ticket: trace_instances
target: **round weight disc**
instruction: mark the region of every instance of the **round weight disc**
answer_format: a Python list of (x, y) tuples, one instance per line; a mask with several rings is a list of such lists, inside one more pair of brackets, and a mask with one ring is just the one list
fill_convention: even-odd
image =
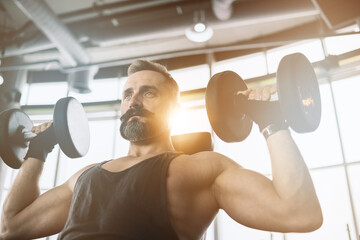
[(53, 124), (56, 138), (62, 151), (70, 158), (76, 158), (84, 156), (88, 151), (90, 143), (90, 135), (87, 117), (81, 103), (74, 98), (70, 97), (66, 97), (59, 100), (56, 104), (54, 109), (53, 120)]
[(234, 104), (235, 94), (239, 91), (243, 91), (247, 89), (247, 86), (240, 76), (231, 71), (225, 71), (214, 75), (210, 80), (207, 87), (205, 96), (207, 113), (211, 126), (219, 138), (226, 142), (238, 142), (243, 140), (250, 134), (252, 127), (252, 120), (241, 112), (240, 108)]
[(300, 53), (296, 53), (284, 57), (280, 62), (277, 73), (277, 86), (279, 98), (282, 108), (289, 125), (295, 131), (299, 133), (311, 132), (317, 129), (320, 123), (321, 115), (321, 101), (318, 83), (313, 67), (306, 57)]
[(3, 160), (9, 167), (17, 169), (22, 165), (25, 156), (28, 150), (28, 145), (29, 143), (25, 141), (23, 137), (22, 130), (27, 131), (31, 131), (33, 124), (29, 117), (24, 112), (19, 109), (11, 109), (1, 113), (0, 118), (0, 155)]

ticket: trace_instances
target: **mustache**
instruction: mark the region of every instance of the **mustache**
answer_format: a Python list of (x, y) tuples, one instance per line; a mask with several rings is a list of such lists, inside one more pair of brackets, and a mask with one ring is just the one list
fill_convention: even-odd
[(154, 113), (151, 112), (143, 108), (132, 108), (130, 109), (120, 117), (121, 122), (127, 121), (133, 116), (140, 116), (149, 117), (154, 116)]

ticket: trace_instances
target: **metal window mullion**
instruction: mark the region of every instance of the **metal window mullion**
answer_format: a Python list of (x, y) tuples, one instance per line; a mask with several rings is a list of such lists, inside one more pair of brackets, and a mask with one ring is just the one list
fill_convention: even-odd
[(333, 107), (334, 109), (336, 123), (337, 127), (338, 137), (340, 144), (341, 151), (343, 162), (343, 168), (344, 166), (346, 180), (348, 193), (350, 202), (350, 205), (352, 213), (353, 221), (355, 229), (356, 239), (359, 240), (359, 233), (355, 211), (355, 208), (352, 194), (351, 185), (348, 172), (348, 167), (345, 154), (344, 146), (341, 134), (341, 130), (340, 123), (338, 118), (338, 114), (336, 105), (335, 100), (331, 78), (329, 75), (327, 79), (329, 84)]

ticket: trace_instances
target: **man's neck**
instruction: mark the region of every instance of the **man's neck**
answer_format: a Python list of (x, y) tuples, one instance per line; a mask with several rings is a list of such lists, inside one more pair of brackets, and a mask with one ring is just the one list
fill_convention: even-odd
[(129, 153), (128, 151), (128, 156), (135, 157), (139, 157), (147, 155), (156, 155), (165, 152), (170, 151), (174, 151), (174, 148), (172, 144), (170, 136), (168, 134), (161, 136), (138, 142), (130, 142)]

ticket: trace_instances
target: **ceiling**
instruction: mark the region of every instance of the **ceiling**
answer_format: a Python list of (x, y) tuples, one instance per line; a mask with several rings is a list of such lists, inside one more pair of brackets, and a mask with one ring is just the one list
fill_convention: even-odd
[[(0, 5), (0, 43), (2, 64), (0, 70), (4, 71), (25, 68), (38, 71), (59, 70), (63, 72), (76, 71), (97, 65), (103, 68), (127, 64), (135, 58), (146, 58), (160, 60), (213, 53), (217, 59), (225, 58), (230, 54), (241, 54), (252, 49), (264, 49), (274, 47), (291, 41), (331, 34), (335, 34), (335, 30), (341, 27), (359, 22), (360, 14), (360, 1), (356, 0), (210, 0), (154, 0), (150, 1), (104, 0), (1, 0)], [(214, 29), (214, 36), (207, 42), (196, 43), (186, 39), (185, 32), (194, 22), (194, 14), (201, 11), (205, 14), (205, 22)]]

